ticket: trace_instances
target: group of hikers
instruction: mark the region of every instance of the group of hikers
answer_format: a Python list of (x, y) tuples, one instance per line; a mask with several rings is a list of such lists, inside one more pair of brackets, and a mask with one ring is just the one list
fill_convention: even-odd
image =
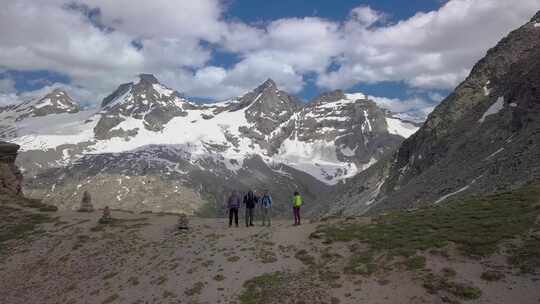
[[(229, 217), (229, 227), (231, 227), (234, 219), (235, 226), (238, 227), (238, 213), (243, 204), (245, 208), (245, 221), (246, 227), (254, 226), (253, 222), (254, 216), (254, 209), (258, 206), (261, 212), (262, 226), (271, 225), (272, 209), (273, 200), (268, 190), (264, 191), (263, 195), (259, 197), (255, 191), (251, 190), (246, 193), (242, 196), (238, 191), (233, 190), (227, 200), (227, 206)], [(294, 219), (294, 225), (300, 225), (300, 208), (303, 203), (303, 199), (299, 192), (295, 191), (292, 199), (292, 203)]]

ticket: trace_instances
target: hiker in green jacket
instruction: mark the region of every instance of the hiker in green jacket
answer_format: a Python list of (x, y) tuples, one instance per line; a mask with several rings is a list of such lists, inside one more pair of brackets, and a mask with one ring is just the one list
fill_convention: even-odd
[(294, 192), (293, 203), (293, 211), (295, 223), (294, 224), (295, 226), (301, 224), (300, 219), (300, 207), (302, 206), (303, 202), (303, 200), (298, 191), (296, 191)]

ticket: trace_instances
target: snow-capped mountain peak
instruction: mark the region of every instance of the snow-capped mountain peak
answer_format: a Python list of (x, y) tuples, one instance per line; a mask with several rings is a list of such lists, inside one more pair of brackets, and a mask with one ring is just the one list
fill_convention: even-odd
[(176, 91), (166, 87), (159, 82), (156, 77), (150, 74), (140, 74), (138, 83), (126, 83), (121, 85), (111, 94), (103, 99), (99, 121), (94, 131), (99, 138), (108, 138), (116, 136), (114, 135), (126, 136), (126, 134), (135, 134), (135, 129), (131, 132), (110, 132), (122, 122), (128, 119), (142, 120), (144, 128), (155, 131), (159, 131), (174, 117), (187, 115), (186, 110), (194, 107)]
[(144, 74), (139, 74), (139, 81), (137, 84), (151, 85), (155, 84), (159, 84), (159, 82), (157, 78), (152, 74), (146, 74), (142, 73)]
[(43, 116), (54, 113), (77, 113), (80, 109), (79, 105), (62, 89), (56, 88), (50, 93), (40, 99), (31, 106), (32, 108), (33, 116)]
[(258, 87), (254, 91), (261, 92), (267, 89), (276, 89), (278, 88), (276, 83), (270, 78), (267, 79), (267, 80)]

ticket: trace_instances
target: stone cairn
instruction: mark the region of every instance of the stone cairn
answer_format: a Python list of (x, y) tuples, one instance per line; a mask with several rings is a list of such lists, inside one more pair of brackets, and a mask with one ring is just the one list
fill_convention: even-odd
[(93, 212), (94, 210), (94, 208), (91, 201), (91, 196), (89, 192), (84, 190), (83, 195), (81, 202), (81, 205), (78, 211), (81, 212)]
[(189, 228), (189, 221), (187, 215), (183, 214), (181, 214), (179, 215), (178, 224), (178, 229), (181, 230), (188, 230)]
[(110, 208), (107, 205), (103, 210), (103, 214), (99, 221), (100, 224), (106, 224), (111, 223), (113, 219), (112, 220)]

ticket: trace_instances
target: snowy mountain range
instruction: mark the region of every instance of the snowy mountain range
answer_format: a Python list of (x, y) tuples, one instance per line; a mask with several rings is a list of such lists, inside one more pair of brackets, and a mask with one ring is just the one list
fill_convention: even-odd
[[(233, 188), (270, 188), (285, 200), (290, 191), (300, 189), (314, 199), (321, 199), (326, 189), (365, 170), (396, 149), (400, 143), (419, 129), (416, 124), (402, 120), (380, 108), (363, 94), (348, 94), (338, 91), (323, 94), (311, 102), (305, 103), (283, 91), (270, 79), (252, 91), (240, 97), (212, 104), (197, 104), (161, 84), (153, 75), (142, 74), (136, 82), (123, 84), (103, 100), (99, 109), (82, 110), (64, 91), (57, 89), (43, 97), (25, 101), (21, 104), (0, 109), (0, 138), (22, 145), (19, 163), (26, 177), (28, 194), (49, 199), (66, 208), (76, 208), (83, 190), (93, 190), (100, 203), (128, 209), (196, 212), (209, 206), (215, 209), (227, 191)], [(106, 191), (98, 191), (104, 187), (112, 187)]]

